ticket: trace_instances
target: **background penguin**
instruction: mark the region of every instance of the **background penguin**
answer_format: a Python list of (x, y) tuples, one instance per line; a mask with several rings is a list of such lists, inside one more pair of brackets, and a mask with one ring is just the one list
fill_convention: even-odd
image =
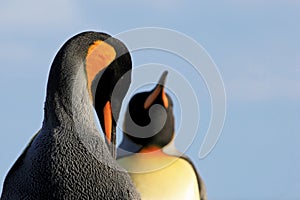
[(112, 156), (96, 127), (94, 119), (92, 102), (96, 102), (97, 113), (108, 144), (114, 143), (114, 129), (117, 120), (112, 117), (113, 108), (117, 117), (122, 102), (130, 83), (130, 76), (123, 77), (121, 91), (114, 102), (111, 101), (112, 90), (119, 79), (127, 72), (131, 70), (131, 58), (125, 45), (116, 39), (104, 33), (90, 32), (85, 32), (75, 36), (67, 41), (58, 52), (52, 64), (48, 81), (43, 126), (30, 142), (22, 154), (11, 168), (6, 177), (1, 198), (2, 200), (11, 199), (118, 199), (139, 199), (139, 195), (134, 188), (129, 176), (118, 165)]
[[(204, 183), (190, 159), (189, 159), (176, 150), (173, 139), (174, 137), (174, 127), (173, 104), (170, 96), (165, 93), (164, 88), (164, 83), (168, 72), (164, 72), (155, 88), (152, 91), (135, 94), (130, 101), (125, 118), (123, 139), (118, 149), (118, 163), (122, 166), (129, 172), (136, 187), (143, 199), (170, 199), (175, 200), (183, 199), (206, 200), (206, 192)], [(166, 115), (163, 114), (165, 109)], [(156, 127), (160, 128), (158, 131)]]

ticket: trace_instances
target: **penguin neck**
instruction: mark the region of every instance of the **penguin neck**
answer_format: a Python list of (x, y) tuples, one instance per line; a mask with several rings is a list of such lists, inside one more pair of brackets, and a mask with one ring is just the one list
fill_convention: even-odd
[(180, 157), (184, 154), (178, 150), (175, 145), (175, 140), (174, 136), (170, 143), (165, 146), (164, 147), (162, 150), (165, 154), (175, 156)]
[(93, 107), (88, 93), (87, 86), (86, 76), (84, 70), (84, 63), (78, 64), (68, 64), (62, 62), (62, 65), (55, 66), (55, 60), (50, 71), (49, 80), (48, 78), (47, 95), (45, 105), (44, 125), (52, 127), (63, 127), (66, 129), (69, 127), (81, 126), (86, 127), (94, 127), (94, 122), (93, 113), (92, 111)]
[(123, 134), (123, 139), (119, 146), (117, 150), (117, 157), (120, 158), (128, 156), (138, 152), (142, 149), (143, 146), (133, 142), (131, 139), (130, 140), (126, 134)]
[(162, 148), (158, 146), (151, 145), (151, 146), (144, 147), (138, 152), (141, 153), (154, 153), (152, 152), (157, 153), (161, 153), (162, 152)]

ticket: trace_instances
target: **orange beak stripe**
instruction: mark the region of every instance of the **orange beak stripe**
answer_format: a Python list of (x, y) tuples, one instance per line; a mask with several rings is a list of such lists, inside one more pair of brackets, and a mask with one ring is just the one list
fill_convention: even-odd
[(168, 99), (164, 90), (163, 88), (162, 91), (162, 100), (165, 108), (168, 108)]
[(158, 96), (161, 91), (162, 87), (161, 86), (157, 86), (159, 87), (156, 87), (154, 91), (149, 95), (144, 104), (144, 109), (148, 109), (153, 103)]
[(148, 109), (153, 103), (160, 93), (161, 93), (162, 97), (162, 100), (165, 108), (168, 108), (168, 100), (166, 94), (165, 94), (163, 86), (159, 85), (160, 86), (157, 86), (153, 92), (149, 95), (144, 104), (144, 109)]
[(109, 145), (111, 141), (112, 127), (112, 113), (111, 104), (108, 100), (107, 103), (105, 105), (103, 110), (104, 122), (105, 135), (108, 142)]

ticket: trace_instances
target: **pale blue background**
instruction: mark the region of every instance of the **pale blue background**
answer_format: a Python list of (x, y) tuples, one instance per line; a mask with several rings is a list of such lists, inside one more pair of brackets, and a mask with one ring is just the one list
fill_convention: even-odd
[[(41, 126), (43, 115), (43, 104), (45, 97), (45, 89), (50, 64), (59, 47), (71, 36), (84, 30), (99, 30), (114, 34), (136, 27), (157, 26), (174, 29), (190, 36), (203, 45), (218, 66), (223, 78), (227, 93), (227, 117), (221, 138), (209, 156), (202, 160), (197, 159), (205, 128), (200, 127), (199, 134), (187, 153), (196, 164), (206, 182), (209, 200), (250, 200), (285, 199), (289, 200), (300, 199), (300, 38), (300, 0), (254, 0), (202, 1), (154, 0), (147, 3), (139, 1), (88, 1), (54, 0), (46, 2), (36, 0), (20, 1), (0, 1), (0, 59), (1, 63), (0, 84), (1, 89), (0, 108), (1, 133), (0, 150), (0, 188), (8, 170), (32, 136)], [(159, 62), (161, 58), (170, 65), (174, 64), (171, 56), (162, 57), (156, 51), (154, 60), (147, 58), (151, 54), (137, 52), (133, 56), (136, 65), (151, 61)], [(208, 110), (205, 106), (209, 99), (208, 95), (204, 98), (202, 119), (204, 125), (208, 125), (209, 117)]]

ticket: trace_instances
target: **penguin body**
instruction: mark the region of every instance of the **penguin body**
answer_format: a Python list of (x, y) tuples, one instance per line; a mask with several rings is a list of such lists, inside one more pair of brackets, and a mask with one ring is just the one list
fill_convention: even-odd
[(126, 47), (119, 41), (104, 33), (90, 32), (85, 32), (75, 36), (67, 41), (58, 52), (52, 64), (48, 80), (44, 119), (42, 128), (34, 137), (12, 167), (5, 178), (1, 200), (12, 199), (118, 199), (140, 199), (128, 175), (116, 162), (96, 127), (93, 112), (93, 101), (107, 142), (110, 145), (110, 134), (114, 134), (112, 126), (116, 123), (109, 112), (113, 106), (116, 110), (120, 109), (122, 100), (129, 86), (130, 80), (126, 80), (124, 87), (124, 94), (119, 95), (118, 104), (111, 103), (111, 93), (115, 83), (124, 74), (131, 69), (131, 59)]
[[(182, 154), (175, 148), (174, 141), (174, 127), (173, 104), (169, 95), (164, 92), (164, 83), (168, 72), (164, 72), (157, 85), (152, 91), (139, 93), (133, 96), (129, 103), (126, 115), (125, 115), (123, 139), (118, 149), (118, 163), (128, 171), (133, 181), (143, 200), (166, 199), (181, 199), (206, 200), (205, 184), (197, 172), (196, 168), (189, 158)], [(132, 124), (132, 122), (141, 127), (141, 129)], [(135, 130), (144, 131), (136, 133)], [(161, 127), (157, 131), (156, 127)]]

